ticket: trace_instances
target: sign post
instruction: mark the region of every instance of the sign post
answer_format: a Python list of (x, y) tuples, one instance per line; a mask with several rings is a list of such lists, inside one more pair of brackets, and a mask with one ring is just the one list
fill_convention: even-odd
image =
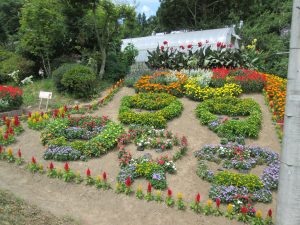
[(46, 111), (47, 111), (49, 100), (50, 99), (52, 99), (52, 92), (48, 92), (40, 91), (39, 96), (40, 100), (39, 107), (40, 110), (42, 102), (43, 99), (47, 99), (46, 106)]

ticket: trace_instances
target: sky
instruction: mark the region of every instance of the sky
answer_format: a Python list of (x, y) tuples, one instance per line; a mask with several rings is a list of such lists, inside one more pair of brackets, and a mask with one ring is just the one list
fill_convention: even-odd
[(121, 2), (126, 2), (132, 5), (135, 5), (136, 7), (137, 13), (145, 13), (145, 14), (147, 18), (153, 15), (156, 15), (156, 12), (159, 6), (159, 0), (124, 0)]

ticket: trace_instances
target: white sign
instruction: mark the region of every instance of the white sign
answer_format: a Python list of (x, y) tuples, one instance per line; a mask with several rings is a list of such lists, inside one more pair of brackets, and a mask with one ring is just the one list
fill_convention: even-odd
[(39, 96), (39, 98), (44, 99), (51, 99), (52, 97), (52, 92), (48, 92), (40, 91)]
[(39, 96), (40, 100), (39, 109), (41, 108), (42, 100), (43, 99), (47, 99), (46, 108), (47, 111), (49, 99), (53, 98), (52, 97), (52, 92), (48, 92), (40, 91)]

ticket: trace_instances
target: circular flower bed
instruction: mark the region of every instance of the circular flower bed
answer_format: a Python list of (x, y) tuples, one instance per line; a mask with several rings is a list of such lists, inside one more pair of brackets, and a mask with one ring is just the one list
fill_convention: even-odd
[(104, 154), (116, 146), (118, 138), (121, 136), (124, 131), (123, 127), (109, 120), (105, 117), (100, 118), (88, 116), (87, 117), (75, 118), (59, 118), (48, 124), (41, 134), (41, 139), (43, 144), (48, 146), (44, 154), (44, 158), (47, 160), (52, 159), (62, 161), (84, 159), (87, 157), (96, 157)]
[(149, 75), (143, 76), (139, 79), (135, 85), (135, 90), (138, 92), (151, 92), (162, 93), (160, 92), (168, 93), (170, 94), (178, 97), (183, 96), (184, 92), (184, 85), (186, 82), (188, 77), (184, 74), (171, 72), (157, 72), (152, 75)]
[[(246, 137), (257, 138), (260, 130), (262, 117), (261, 111), (260, 107), (258, 103), (251, 99), (240, 99), (232, 97), (225, 97), (223, 98), (216, 98), (207, 100), (199, 104), (196, 109), (196, 114), (202, 124), (208, 125), (210, 129), (217, 133), (220, 137), (224, 137), (230, 140), (234, 140), (236, 136), (237, 137), (241, 136)], [(221, 118), (214, 114), (231, 116), (236, 118), (231, 119), (225, 118), (221, 119)], [(244, 119), (237, 118), (237, 116), (249, 116)]]
[[(119, 118), (122, 123), (127, 124), (147, 125), (152, 126), (156, 128), (164, 128), (167, 124), (167, 120), (170, 120), (180, 115), (183, 109), (182, 103), (175, 97), (165, 93), (142, 93), (132, 96), (126, 96), (122, 99), (120, 108), (119, 113)], [(133, 109), (148, 110), (155, 110), (155, 112), (137, 112)]]
[[(199, 161), (197, 173), (199, 177), (212, 183), (209, 196), (214, 199), (218, 198), (223, 202), (247, 201), (270, 202), (272, 201), (272, 190), (276, 190), (278, 186), (279, 176), (279, 156), (278, 154), (263, 148), (256, 146), (247, 146), (232, 144), (231, 143), (226, 145), (206, 145), (200, 150), (194, 153)], [(217, 172), (210, 170), (204, 160), (216, 163), (223, 166), (220, 170), (229, 169), (236, 169), (240, 171), (247, 172), (258, 165), (267, 165), (260, 177), (254, 174), (243, 174), (226, 171)]]

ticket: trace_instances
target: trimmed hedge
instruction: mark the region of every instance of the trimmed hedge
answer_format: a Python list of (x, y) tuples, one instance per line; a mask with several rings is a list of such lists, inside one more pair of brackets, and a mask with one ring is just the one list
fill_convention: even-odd
[[(119, 118), (122, 123), (127, 124), (135, 124), (152, 126), (156, 128), (163, 128), (167, 126), (167, 121), (172, 119), (180, 115), (183, 109), (182, 103), (175, 97), (165, 93), (143, 93), (133, 96), (126, 96), (122, 99), (120, 108), (119, 113)], [(154, 112), (148, 112), (140, 113), (133, 110), (134, 108), (137, 109), (154, 110), (158, 110)]]
[[(224, 97), (222, 98), (216, 98), (207, 100), (199, 104), (196, 109), (196, 115), (200, 120), (201, 124), (208, 125), (210, 129), (217, 133), (218, 136), (227, 138), (230, 140), (238, 136), (241, 136), (253, 138), (257, 138), (261, 127), (262, 115), (260, 107), (258, 103), (251, 99), (240, 99), (232, 97)], [(221, 115), (236, 116), (249, 116), (242, 120), (226, 120), (222, 123), (219, 119), (215, 114)]]

